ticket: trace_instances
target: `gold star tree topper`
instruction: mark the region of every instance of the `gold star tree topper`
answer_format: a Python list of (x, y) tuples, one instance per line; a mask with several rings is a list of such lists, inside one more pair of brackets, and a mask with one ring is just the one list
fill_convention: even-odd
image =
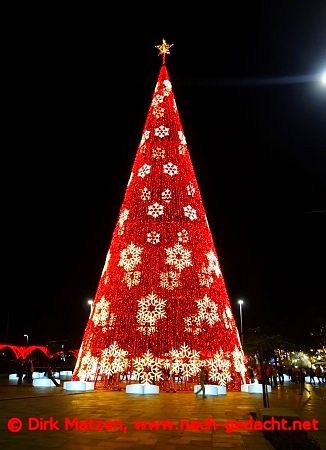
[(156, 45), (155, 48), (157, 48), (159, 51), (159, 56), (162, 55), (163, 59), (163, 64), (165, 64), (165, 59), (167, 54), (171, 54), (170, 53), (169, 49), (175, 44), (169, 44), (164, 40), (166, 39), (162, 39), (162, 44), (160, 45)]

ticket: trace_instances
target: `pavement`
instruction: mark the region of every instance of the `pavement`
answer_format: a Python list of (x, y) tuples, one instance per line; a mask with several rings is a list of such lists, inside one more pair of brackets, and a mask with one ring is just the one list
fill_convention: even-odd
[[(224, 396), (209, 396), (203, 398), (190, 393), (167, 393), (163, 392), (158, 395), (147, 395), (143, 396), (128, 394), (123, 391), (117, 392), (101, 390), (80, 393), (64, 391), (62, 387), (38, 388), (26, 385), (19, 386), (11, 384), (4, 379), (0, 379), (0, 450), (35, 450), (42, 449), (83, 450), (112, 449), (171, 450), (202, 449), (273, 450), (272, 446), (265, 438), (261, 431), (238, 430), (227, 433), (224, 427), (219, 427), (215, 430), (206, 424), (209, 417), (219, 423), (230, 421), (248, 422), (252, 413), (263, 407), (262, 395), (239, 392), (229, 392)], [(320, 442), (321, 449), (326, 450), (326, 385), (307, 385), (311, 392), (311, 399), (306, 393), (299, 395), (299, 387), (291, 382), (273, 389), (269, 397), (270, 407), (278, 410), (284, 408), (290, 409), (299, 415), (301, 420), (318, 419), (318, 430), (308, 433)], [(142, 427), (145, 421), (170, 421), (171, 430), (162, 429), (163, 425), (159, 422), (158, 429), (135, 430), (135, 421), (142, 421)], [(184, 429), (189, 425), (193, 429)], [(104, 430), (96, 429), (105, 426)]]

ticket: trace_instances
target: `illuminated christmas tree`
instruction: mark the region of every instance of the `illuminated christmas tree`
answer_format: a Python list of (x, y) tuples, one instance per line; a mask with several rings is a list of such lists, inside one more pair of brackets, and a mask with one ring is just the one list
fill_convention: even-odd
[(227, 292), (192, 164), (165, 63), (165, 57), (171, 46), (163, 40), (163, 44), (157, 47), (163, 56), (163, 62), (120, 212), (84, 335), (73, 376), (74, 380), (94, 380), (128, 371), (141, 383), (157, 383), (163, 379), (163, 372), (167, 369), (176, 374), (181, 373), (184, 380), (191, 382), (195, 380), (203, 363), (208, 369), (210, 382), (226, 386), (230, 389), (239, 389), (245, 374), (244, 357), (237, 328), (233, 317)]

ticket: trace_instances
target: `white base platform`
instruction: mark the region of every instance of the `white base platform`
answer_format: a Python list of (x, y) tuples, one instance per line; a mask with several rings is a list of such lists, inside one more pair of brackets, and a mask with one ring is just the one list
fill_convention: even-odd
[[(32, 377), (34, 379), (44, 378), (44, 372), (33, 372)], [(17, 382), (18, 378), (16, 373), (12, 373), (14, 374), (9, 374), (9, 380), (16, 380)], [(25, 377), (25, 374), (24, 375)]]
[(64, 381), (63, 387), (65, 390), (74, 391), (85, 391), (94, 390), (94, 386), (95, 384), (94, 382), (78, 381), (66, 381), (65, 383)]
[[(226, 395), (226, 388), (225, 386), (213, 385), (205, 385), (205, 395), (211, 395), (215, 396), (220, 395)], [(194, 393), (198, 392), (200, 390), (201, 386), (199, 385), (195, 385), (194, 388)], [(203, 395), (203, 391), (202, 391), (197, 395)]]
[(9, 374), (9, 380), (17, 381), (18, 379), (17, 375), (15, 374)]
[(126, 385), (126, 393), (129, 394), (137, 394), (141, 395), (154, 394), (159, 394), (159, 386), (147, 384), (128, 384), (130, 385)]
[[(254, 393), (263, 393), (262, 386), (263, 385), (258, 383), (254, 383), (252, 384), (245, 384), (241, 385), (241, 392)], [(269, 394), (271, 391), (271, 387), (270, 385), (266, 385), (267, 391)]]
[[(44, 379), (48, 380), (48, 379), (45, 375), (44, 377), (44, 372), (33, 372), (32, 376), (33, 382), (33, 386), (34, 384), (34, 380), (44, 380)], [(17, 374), (15, 373), (9, 375), (9, 380), (17, 381), (18, 379)], [(59, 373), (55, 371), (54, 376), (56, 379), (59, 378)], [(27, 374), (24, 374), (24, 378), (25, 376)], [(60, 380), (57, 381), (60, 382)]]
[[(305, 383), (311, 384), (310, 383), (310, 376), (306, 376), (305, 379)], [(318, 378), (315, 376), (313, 379), (316, 385), (317, 383), (318, 385)]]
[(72, 376), (72, 371), (68, 370), (69, 371), (60, 371), (60, 377), (62, 376), (69, 377), (67, 376)]
[[(55, 385), (51, 380), (46, 377), (42, 377), (44, 378), (37, 378), (33, 379), (33, 386), (36, 387), (54, 387)], [(60, 384), (60, 379), (56, 379), (57, 383)]]

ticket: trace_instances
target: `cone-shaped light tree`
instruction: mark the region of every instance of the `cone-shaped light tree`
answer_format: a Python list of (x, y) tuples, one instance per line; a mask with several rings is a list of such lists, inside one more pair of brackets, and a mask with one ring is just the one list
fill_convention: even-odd
[(204, 363), (208, 371), (210, 382), (225, 385), (230, 389), (239, 389), (245, 374), (244, 356), (210, 229), (192, 164), (165, 63), (165, 56), (169, 51), (170, 45), (163, 40), (163, 44), (158, 47), (164, 58), (131, 174), (84, 335), (73, 376), (74, 380), (94, 380), (129, 370), (141, 383), (156, 383), (162, 380), (164, 369), (177, 374), (182, 373), (183, 380), (194, 381)]

